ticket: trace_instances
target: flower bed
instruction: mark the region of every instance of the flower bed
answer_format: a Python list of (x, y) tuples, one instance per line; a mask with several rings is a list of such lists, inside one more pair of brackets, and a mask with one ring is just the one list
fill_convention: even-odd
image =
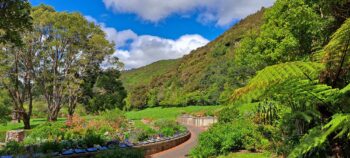
[[(101, 154), (103, 155), (106, 150), (106, 154), (112, 151), (116, 150), (125, 149), (121, 151), (134, 150), (134, 152), (139, 152), (138, 155), (146, 154), (147, 155), (153, 154), (170, 148), (178, 145), (188, 140), (191, 134), (187, 131), (185, 132), (176, 134), (172, 136), (155, 139), (151, 139), (135, 144), (128, 142), (111, 141), (107, 142), (102, 145), (95, 145), (94, 147), (86, 148), (77, 148), (63, 149), (58, 146), (65, 144), (51, 143), (45, 143), (37, 145), (27, 146), (21, 146), (21, 144), (14, 142), (10, 142), (5, 148), (5, 155), (7, 151), (14, 151), (17, 153), (24, 153), (15, 156), (29, 157), (86, 157), (95, 156)], [(41, 147), (45, 147), (47, 149), (51, 147), (58, 147), (55, 151), (48, 150), (40, 152), (37, 149)], [(0, 158), (10, 158), (15, 157), (11, 155), (3, 156)]]
[(129, 149), (135, 146), (141, 146), (173, 140), (183, 136), (187, 133), (185, 128), (174, 121), (164, 120), (157, 120), (151, 123), (153, 124), (147, 127), (149, 131), (143, 131), (143, 129), (135, 128), (132, 123), (128, 121), (120, 111), (110, 111), (101, 114), (93, 119), (87, 119), (77, 116), (75, 116), (65, 123), (61, 122), (50, 123), (50, 122), (42, 124), (31, 130), (30, 133), (26, 133), (27, 136), (24, 141), (20, 143), (12, 142), (8, 143), (0, 153), (0, 155), (28, 155), (32, 157), (49, 156), (47, 157), (60, 156), (89, 155), (117, 149)]

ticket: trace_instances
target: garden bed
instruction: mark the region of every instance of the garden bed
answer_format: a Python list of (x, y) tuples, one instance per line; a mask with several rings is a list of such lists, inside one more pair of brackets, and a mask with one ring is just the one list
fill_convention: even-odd
[[(40, 145), (32, 146), (25, 146), (26, 154), (19, 155), (15, 155), (17, 156), (32, 157), (54, 157), (65, 158), (86, 157), (90, 157), (110, 152), (116, 150), (122, 150), (124, 151), (129, 150), (133, 150), (141, 154), (150, 155), (159, 152), (163, 151), (181, 144), (186, 141), (190, 138), (190, 132), (186, 132), (177, 134), (169, 137), (165, 137), (157, 139), (152, 139), (137, 143), (137, 144), (124, 143), (120, 143), (117, 141), (112, 141), (108, 142), (102, 146), (100, 146), (89, 148), (84, 148), (68, 149), (58, 152), (40, 153), (42, 152), (33, 153), (32, 151)], [(3, 156), (7, 158), (15, 157), (10, 155)], [(11, 146), (14, 147), (14, 145)]]

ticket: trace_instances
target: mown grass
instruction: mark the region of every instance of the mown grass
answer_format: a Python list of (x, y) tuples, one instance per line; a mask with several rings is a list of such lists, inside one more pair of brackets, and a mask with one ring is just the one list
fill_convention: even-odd
[[(222, 108), (222, 106), (189, 106), (187, 107), (179, 107), (163, 108), (159, 107), (153, 108), (149, 108), (144, 110), (138, 111), (133, 111), (127, 112), (125, 113), (127, 118), (134, 121), (137, 128), (147, 129), (150, 127), (139, 120), (146, 118), (149, 119), (159, 120), (157, 119), (165, 119), (174, 120), (180, 115), (186, 113), (214, 113), (218, 110)], [(1, 125), (0, 123), (0, 142), (4, 141), (6, 136), (6, 132), (10, 130), (16, 130), (23, 129), (24, 127), (23, 123), (13, 123), (9, 122), (9, 123)], [(43, 123), (47, 122), (47, 118), (33, 118), (32, 120), (31, 118), (31, 123), (32, 129)], [(89, 119), (95, 119), (99, 117), (97, 116), (93, 116), (87, 115), (89, 116), (84, 116), (84, 118)], [(66, 118), (59, 118), (58, 121), (62, 122), (66, 121)]]
[[(24, 127), (23, 123), (22, 122), (20, 123), (8, 123), (4, 125), (0, 125), (0, 131), (13, 130), (23, 129)], [(47, 120), (46, 118), (34, 118), (36, 119), (31, 119), (31, 124), (32, 128), (34, 128), (39, 125), (44, 123), (48, 121)], [(59, 118), (58, 120), (59, 122), (63, 122), (67, 119), (65, 118)]]
[(189, 114), (197, 113), (208, 114), (213, 114), (215, 113), (223, 107), (221, 106), (190, 106), (186, 107), (176, 107), (164, 108), (160, 107), (152, 108), (148, 108), (144, 110), (138, 111), (131, 111), (126, 113), (126, 117), (131, 120), (139, 120), (144, 119), (144, 118), (157, 120), (158, 119), (165, 119), (174, 120), (179, 116), (186, 113)]
[[(0, 142), (4, 142), (6, 137), (6, 132), (10, 130), (16, 130), (23, 129), (24, 127), (23, 123), (12, 123), (10, 122), (6, 124), (0, 124)], [(34, 118), (36, 119), (31, 119), (31, 125), (32, 129), (43, 123), (47, 122), (47, 119), (45, 118)], [(63, 122), (67, 119), (65, 118), (60, 118), (59, 117), (58, 122)]]

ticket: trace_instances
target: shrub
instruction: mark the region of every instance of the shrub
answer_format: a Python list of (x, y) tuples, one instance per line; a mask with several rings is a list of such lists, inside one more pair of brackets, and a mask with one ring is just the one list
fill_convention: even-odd
[(153, 135), (157, 133), (153, 130), (142, 129), (140, 130), (136, 133), (137, 135), (137, 140), (139, 141), (143, 141), (148, 139)]
[(45, 142), (41, 144), (40, 145), (40, 151), (44, 153), (46, 153), (57, 152), (62, 151), (63, 147), (62, 144), (58, 143), (60, 142), (54, 141), (49, 141)]
[(50, 122), (43, 124), (33, 129), (26, 139), (29, 139), (28, 142), (30, 139), (39, 141), (43, 141), (43, 142), (47, 140), (50, 141), (62, 140), (64, 137), (66, 130), (64, 123), (57, 122), (53, 123)]
[(110, 110), (103, 112), (100, 114), (101, 118), (101, 120), (103, 120), (108, 121), (110, 125), (114, 128), (119, 128), (124, 127), (128, 124), (125, 122), (127, 122), (126, 118), (121, 110), (117, 109), (113, 109), (115, 110)]
[(6, 132), (8, 131), (0, 131), (0, 142), (5, 142), (6, 136)]
[(228, 123), (233, 122), (233, 121), (238, 119), (240, 116), (239, 110), (235, 108), (231, 108), (233, 107), (229, 108), (225, 108), (220, 111), (218, 115), (218, 122), (221, 123)]
[(177, 123), (173, 120), (158, 120), (154, 122), (154, 126), (157, 128), (161, 135), (162, 134), (166, 136), (170, 136), (174, 135), (177, 132), (182, 132), (186, 130), (186, 129)]
[(236, 120), (235, 122), (231, 123), (218, 124), (214, 124), (209, 130), (203, 133), (199, 137), (199, 144), (195, 149), (190, 152), (193, 157), (208, 157), (215, 156), (228, 153), (229, 152), (243, 149), (250, 150), (254, 150), (264, 148), (268, 141), (264, 139), (261, 135), (257, 130), (254, 124), (250, 122), (242, 120)]
[(93, 131), (92, 130), (88, 130), (83, 140), (85, 145), (88, 147), (93, 147), (95, 145), (101, 145), (105, 143), (105, 141), (102, 137), (101, 135), (97, 134)]
[(25, 153), (25, 149), (23, 145), (17, 142), (13, 141), (9, 142), (8, 142), (4, 148), (0, 152), (1, 155), (15, 155), (23, 153)]

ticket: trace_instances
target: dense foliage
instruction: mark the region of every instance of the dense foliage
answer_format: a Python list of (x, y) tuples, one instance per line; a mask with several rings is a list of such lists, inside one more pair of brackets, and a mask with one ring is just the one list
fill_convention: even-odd
[(118, 79), (120, 75), (119, 71), (111, 69), (108, 70), (104, 71), (103, 71), (101, 75), (99, 75), (93, 88), (93, 96), (86, 107), (87, 112), (90, 112), (95, 113), (101, 111), (107, 110), (111, 110), (116, 108), (123, 109), (124, 105), (125, 105), (124, 100), (125, 97), (126, 99), (126, 92), (120, 80), (118, 80)]
[(242, 120), (235, 120), (235, 122), (217, 124), (212, 127), (207, 131), (200, 135), (199, 140), (200, 143), (198, 145), (192, 152), (192, 157), (210, 157), (223, 154), (226, 154), (233, 151), (237, 151), (243, 149), (254, 151), (261, 149), (262, 146), (266, 145), (268, 141), (262, 137), (262, 135), (257, 131), (257, 127), (253, 124), (249, 122)]
[[(349, 69), (349, 55), (350, 20), (346, 20), (349, 16), (349, 1), (339, 1), (277, 0), (273, 6), (265, 11), (264, 18), (264, 23), (259, 30), (252, 31), (244, 36), (238, 46), (235, 61), (240, 66), (246, 67), (257, 74), (244, 86), (235, 90), (230, 98), (230, 106), (245, 109), (244, 111), (238, 110), (223, 110), (219, 115), (219, 124), (214, 126), (201, 137), (199, 145), (193, 153), (197, 157), (208, 157), (235, 150), (212, 149), (221, 145), (211, 145), (218, 136), (219, 131), (211, 131), (235, 126), (226, 124), (236, 118), (237, 113), (244, 120), (237, 120), (237, 124), (248, 121), (257, 126), (254, 130), (250, 128), (250, 132), (255, 132), (256, 136), (260, 135), (269, 142), (266, 146), (258, 144), (257, 148), (269, 150), (277, 155), (292, 157), (325, 157), (329, 156), (342, 157), (349, 155), (349, 145), (348, 141), (349, 131), (348, 122), (349, 116)], [(226, 135), (241, 133), (235, 129), (229, 129), (234, 132), (226, 132)], [(228, 137), (217, 142), (222, 142), (233, 139)], [(241, 145), (241, 149), (250, 149)], [(244, 131), (250, 127), (242, 127)], [(212, 153), (205, 155), (200, 155), (204, 153)]]
[(21, 36), (21, 32), (26, 31), (26, 30), (31, 28), (31, 20), (32, 20), (30, 16), (31, 6), (28, 1), (29, 0), (1, 0), (0, 3), (0, 44), (7, 43), (11, 43), (17, 45), (21, 45), (22, 43)]
[[(66, 107), (69, 118), (66, 124), (58, 122), (51, 122), (40, 125), (31, 131), (23, 144), (41, 143), (39, 151), (46, 152), (75, 147), (90, 147), (96, 144), (102, 144), (107, 140), (126, 140), (130, 138), (143, 140), (161, 135), (169, 136), (186, 130), (173, 120), (183, 111), (174, 108), (164, 109), (156, 108), (130, 112), (129, 119), (133, 119), (137, 128), (133, 134), (129, 133), (132, 128), (120, 110), (111, 110), (116, 108), (130, 110), (158, 106), (177, 106), (200, 105), (202, 109), (207, 109), (202, 105), (229, 105), (218, 113), (218, 123), (211, 127), (199, 137), (199, 145), (190, 153), (194, 157), (213, 157), (241, 150), (245, 150), (254, 152), (263, 150), (284, 157), (345, 157), (350, 155), (350, 107), (350, 2), (346, 0), (279, 0), (271, 7), (260, 11), (242, 20), (221, 36), (207, 45), (194, 51), (180, 59), (158, 62), (145, 67), (120, 73), (118, 69), (101, 69), (101, 63), (114, 52), (114, 44), (108, 41), (105, 34), (98, 25), (87, 21), (82, 15), (77, 13), (57, 12), (51, 7), (43, 5), (32, 9), (32, 30), (25, 30), (30, 23), (28, 16), (28, 1), (11, 0), (0, 3), (1, 10), (0, 33), (0, 82), (0, 105), (1, 115), (9, 116), (9, 109), (21, 117), (25, 128), (29, 129), (32, 113), (43, 106), (34, 106), (45, 101), (47, 112), (49, 121), (56, 121), (62, 108)], [(74, 115), (76, 108), (81, 103), (88, 113), (101, 114), (94, 119), (88, 119)], [(101, 156), (132, 157), (141, 157), (142, 153), (116, 150)], [(4, 148), (3, 153), (23, 152), (23, 146), (12, 142)], [(193, 110), (200, 116), (214, 114), (215, 110), (202, 112), (188, 108), (186, 112)], [(121, 63), (113, 58), (112, 67)], [(23, 17), (23, 21), (9, 18), (18, 16)], [(0, 122), (6, 122), (8, 118), (2, 117)], [(126, 91), (122, 85), (122, 81), (126, 86)]]
[(10, 104), (11, 100), (6, 92), (2, 90), (0, 90), (0, 124), (6, 123), (10, 120), (10, 116), (11, 110), (9, 106), (8, 105)]
[[(120, 63), (118, 59), (110, 56), (114, 51), (114, 44), (106, 39), (106, 35), (97, 24), (87, 21), (80, 13), (57, 12), (50, 6), (41, 5), (30, 9), (29, 2), (13, 0), (5, 3), (1, 2), (1, 6), (6, 8), (0, 12), (6, 11), (25, 18), (27, 13), (24, 6), (15, 6), (23, 3), (31, 10), (29, 19), (32, 23), (30, 30), (23, 30), (24, 24), (20, 27), (15, 26), (26, 22), (25, 19), (21, 22), (17, 22), (21, 19), (5, 15), (2, 19), (15, 21), (14, 26), (8, 26), (7, 28), (19, 29), (22, 31), (18, 35), (19, 40), (23, 41), (21, 45), (17, 45), (11, 41), (1, 45), (0, 54), (1, 59), (0, 66), (0, 81), (1, 89), (5, 89), (10, 94), (11, 102), (7, 106), (12, 106), (13, 113), (16, 114), (18, 120), (22, 120), (26, 129), (31, 129), (30, 120), (34, 110), (40, 109), (45, 112), (49, 121), (57, 121), (64, 107), (69, 118), (73, 117), (74, 113), (80, 103), (89, 106), (85, 106), (88, 112), (96, 112), (111, 109), (118, 108), (122, 109), (125, 105), (124, 100), (126, 93), (121, 83), (118, 79), (120, 76), (119, 67)], [(109, 66), (107, 71), (101, 65), (105, 60)], [(7, 9), (18, 10), (22, 15), (17, 15), (17, 11), (5, 10)], [(42, 107), (42, 101), (46, 101), (46, 108)]]
[[(239, 66), (233, 61), (236, 51), (237, 45), (244, 35), (251, 31), (259, 29), (259, 27), (263, 22), (262, 18), (265, 8), (260, 11), (248, 17), (237, 24), (217, 39), (205, 46), (194, 51), (180, 59), (173, 61), (164, 61), (157, 63), (138, 69), (125, 72), (121, 77), (124, 83), (128, 84), (133, 83), (143, 83), (141, 84), (136, 84), (136, 87), (127, 86), (128, 94), (127, 104), (132, 108), (142, 108), (156, 106), (178, 106), (201, 105), (218, 105), (227, 101), (233, 89), (243, 86), (254, 73), (245, 66)], [(154, 75), (148, 74), (151, 70)]]

